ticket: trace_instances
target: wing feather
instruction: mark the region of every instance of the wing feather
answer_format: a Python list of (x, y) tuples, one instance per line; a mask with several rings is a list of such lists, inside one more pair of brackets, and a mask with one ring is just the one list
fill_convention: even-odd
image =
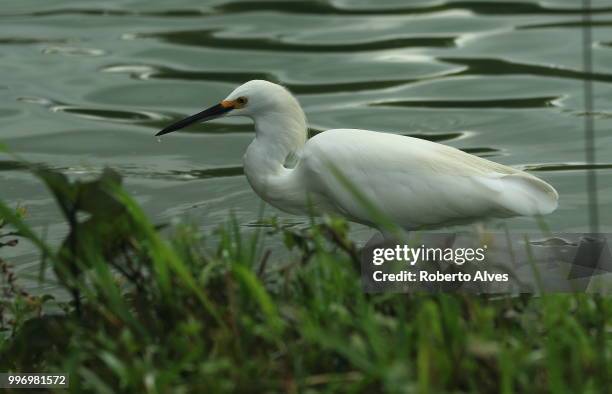
[(545, 182), (525, 172), (468, 154), (452, 147), (415, 138), (364, 130), (338, 129), (324, 132), (309, 140), (301, 154), (300, 170), (308, 181), (308, 189), (319, 196), (319, 204), (365, 223), (372, 223), (369, 212), (329, 169), (335, 167), (367, 198), (391, 218), (407, 228), (444, 224), (451, 222), (475, 220), (486, 216), (503, 217), (525, 215), (546, 214), (552, 212), (557, 206), (558, 195), (554, 188)]

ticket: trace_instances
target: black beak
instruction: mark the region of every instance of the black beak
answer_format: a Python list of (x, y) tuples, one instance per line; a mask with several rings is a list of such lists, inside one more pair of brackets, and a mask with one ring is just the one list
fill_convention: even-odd
[(186, 127), (191, 124), (198, 122), (210, 120), (221, 116), (233, 109), (231, 106), (224, 105), (220, 103), (205, 110), (190, 116), (168, 126), (162, 130), (157, 133), (156, 136), (164, 135)]

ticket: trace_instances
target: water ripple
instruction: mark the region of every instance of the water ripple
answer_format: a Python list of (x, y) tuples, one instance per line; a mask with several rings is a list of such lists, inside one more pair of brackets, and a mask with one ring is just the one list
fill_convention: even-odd
[(285, 52), (352, 52), (393, 49), (400, 48), (429, 47), (450, 47), (455, 46), (457, 36), (430, 36), (402, 37), (353, 43), (353, 42), (330, 44), (312, 44), (280, 41), (276, 39), (247, 37), (222, 37), (218, 35), (219, 31), (215, 30), (185, 30), (154, 33), (145, 33), (132, 35), (128, 38), (156, 38), (172, 44), (211, 48), (249, 50), (280, 51)]
[[(245, 174), (244, 173), (242, 166), (225, 166), (202, 169), (159, 171), (135, 170), (132, 168), (118, 168), (124, 176), (187, 181), (201, 179), (241, 176)], [(555, 164), (537, 164), (518, 166), (523, 171), (550, 172), (600, 170), (607, 170), (612, 169), (612, 163), (600, 163), (594, 164), (559, 163)], [(0, 171), (13, 171), (30, 170), (38, 168), (49, 168), (45, 163), (26, 163), (18, 161), (8, 160), (0, 160)], [(53, 167), (55, 170), (81, 174), (94, 174), (102, 171), (103, 169), (67, 167)], [(485, 157), (496, 154), (501, 151), (493, 148), (464, 148), (463, 151)], [(431, 139), (433, 141), (439, 141), (441, 140)]]
[(577, 20), (573, 21), (534, 24), (519, 26), (516, 27), (517, 30), (545, 29), (552, 29), (573, 27), (578, 28), (582, 28), (587, 26), (596, 27), (607, 27), (612, 26), (612, 21), (608, 20), (603, 20), (591, 21), (587, 22), (583, 20)]
[[(117, 168), (124, 176), (142, 178), (174, 180), (185, 181), (240, 176), (245, 175), (242, 166), (233, 166), (215, 167), (203, 169), (160, 171), (151, 171), (147, 169), (136, 169), (132, 167), (120, 167)], [(5, 171), (28, 171), (45, 168), (52, 168), (44, 163), (33, 163), (11, 160), (0, 160), (0, 172)], [(52, 167), (55, 170), (76, 175), (84, 175), (97, 174), (102, 172), (103, 168), (67, 166), (69, 167)]]
[[(472, 12), (476, 14), (495, 15), (524, 14), (528, 15), (549, 14), (572, 14), (579, 15), (585, 13), (581, 7), (569, 8), (554, 8), (536, 3), (501, 1), (490, 2), (478, 1), (468, 1), (446, 2), (439, 4), (418, 7), (384, 8), (342, 8), (330, 3), (318, 2), (272, 1), (254, 1), (238, 1), (217, 6), (215, 10), (221, 13), (275, 11), (287, 13), (304, 14), (349, 15), (386, 15), (431, 13), (458, 9)], [(603, 7), (590, 10), (592, 14), (611, 12), (612, 7)]]
[(472, 147), (468, 148), (463, 148), (459, 149), (467, 153), (482, 157), (496, 157), (501, 156), (506, 154), (506, 153), (498, 149), (487, 147)]
[[(341, 7), (336, 4), (318, 1), (281, 1), (243, 0), (217, 5), (208, 10), (199, 8), (171, 9), (156, 11), (115, 9), (107, 8), (68, 8), (19, 13), (5, 13), (0, 16), (40, 16), (79, 15), (95, 17), (123, 16), (144, 17), (179, 18), (195, 18), (218, 14), (235, 14), (255, 12), (280, 12), (286, 14), (310, 14), (343, 16), (366, 15), (413, 15), (435, 13), (456, 10), (464, 10), (475, 14), (486, 15), (581, 15), (585, 11), (579, 7), (561, 7), (557, 8), (538, 3), (502, 1), (489, 2), (479, 1), (449, 1), (436, 4), (410, 7), (380, 8), (355, 8)], [(598, 14), (612, 12), (612, 7), (599, 7), (590, 9), (590, 14)]]
[(530, 244), (538, 246), (578, 246), (578, 244), (572, 242), (559, 237), (549, 237), (551, 238), (546, 238), (539, 240), (537, 240), (529, 241)]
[(14, 17), (31, 16), (35, 17), (58, 16), (66, 16), (77, 15), (95, 17), (123, 17), (127, 16), (136, 17), (157, 17), (180, 18), (197, 18), (213, 14), (213, 12), (207, 12), (203, 10), (194, 8), (192, 9), (170, 9), (158, 11), (142, 11), (104, 8), (63, 8), (61, 9), (45, 10), (32, 12), (18, 13), (0, 13), (0, 17)]
[(575, 112), (569, 111), (569, 112), (578, 117), (591, 116), (596, 119), (612, 119), (612, 112), (600, 111), (593, 111), (589, 112), (581, 111)]
[(164, 124), (174, 117), (150, 111), (144, 111), (102, 108), (93, 108), (82, 106), (72, 105), (52, 100), (48, 98), (31, 96), (25, 96), (23, 97), (18, 97), (16, 101), (39, 105), (47, 108), (52, 112), (66, 113), (90, 120), (118, 122), (126, 123), (147, 124), (154, 126), (158, 126)]
[(399, 79), (360, 81), (328, 83), (295, 83), (283, 81), (273, 73), (232, 71), (204, 71), (182, 70), (168, 67), (145, 65), (110, 65), (101, 69), (102, 72), (117, 73), (127, 73), (133, 78), (146, 80), (151, 79), (223, 82), (234, 84), (240, 84), (253, 79), (262, 79), (281, 84), (296, 94), (312, 94), (360, 92), (370, 90), (378, 90), (421, 81), (428, 79), (440, 78), (444, 76), (452, 75), (452, 72), (418, 79)]
[(422, 100), (424, 99), (412, 100), (384, 101), (369, 104), (372, 106), (411, 107), (416, 108), (494, 108), (517, 109), (522, 109), (552, 107), (557, 106), (556, 102), (562, 97), (550, 96), (543, 97), (512, 98), (502, 99), (494, 99), (492, 98), (480, 100)]
[(590, 80), (602, 82), (612, 82), (612, 75), (601, 73), (588, 73), (581, 71), (564, 68), (513, 62), (501, 59), (487, 58), (474, 58), (442, 57), (437, 59), (448, 63), (466, 66), (466, 69), (455, 74), (456, 76), (467, 75), (492, 75), (496, 76), (503, 75), (529, 75), (543, 77), (565, 78), (579, 80)]
[(597, 163), (593, 164), (579, 163), (560, 163), (556, 164), (538, 164), (526, 165), (522, 167), (523, 170), (532, 171), (578, 171), (595, 170), (599, 170), (612, 169), (612, 163)]
[(206, 179), (211, 178), (217, 178), (241, 176), (245, 174), (244, 173), (242, 166), (228, 166), (224, 167), (219, 167), (203, 169), (195, 169), (182, 171), (178, 170), (163, 172), (146, 172), (138, 174), (128, 174), (130, 175), (134, 175), (173, 180), (181, 180), (185, 181)]
[(299, 83), (284, 81), (273, 73), (253, 71), (212, 71), (186, 70), (164, 66), (136, 64), (117, 64), (107, 66), (101, 69), (102, 72), (125, 73), (136, 79), (146, 79), (204, 81), (219, 81), (234, 84), (239, 84), (252, 79), (263, 79), (284, 85), (293, 92), (297, 94), (317, 94), (351, 92), (358, 92), (379, 90), (426, 81), (465, 76), (507, 75), (528, 75), (540, 77), (569, 79), (576, 80), (590, 80), (607, 83), (612, 82), (612, 75), (601, 73), (587, 73), (582, 71), (549, 66), (519, 63), (501, 59), (481, 58), (442, 57), (436, 60), (461, 66), (454, 70), (425, 77), (343, 82), (317, 83)]
[(68, 40), (61, 39), (39, 38), (15, 37), (5, 37), (0, 39), (0, 45), (33, 45), (37, 44), (64, 43)]
[(422, 139), (434, 142), (448, 141), (453, 140), (464, 138), (471, 133), (468, 132), (450, 132), (446, 133), (418, 133), (402, 134), (402, 135), (410, 137)]
[(89, 108), (78, 106), (59, 105), (61, 106), (54, 106), (50, 109), (54, 112), (63, 112), (68, 113), (87, 119), (119, 122), (132, 123), (141, 123), (144, 121), (167, 121), (168, 117), (154, 112), (144, 111), (125, 110)]
[(55, 104), (56, 104), (56, 102), (47, 98), (31, 96), (27, 96), (23, 97), (18, 97), (16, 101), (39, 105), (47, 107), (49, 107)]
[(43, 54), (58, 54), (68, 56), (103, 56), (107, 54), (107, 52), (101, 49), (90, 48), (70, 47), (63, 47), (55, 46), (43, 49)]
[(281, 82), (273, 74), (269, 73), (253, 72), (231, 71), (190, 71), (177, 69), (168, 67), (137, 64), (117, 64), (104, 67), (99, 71), (111, 73), (124, 73), (129, 74), (132, 78), (145, 80), (152, 79), (194, 80), (199, 81), (211, 81), (226, 82), (236, 84), (253, 79), (263, 79), (275, 82)]

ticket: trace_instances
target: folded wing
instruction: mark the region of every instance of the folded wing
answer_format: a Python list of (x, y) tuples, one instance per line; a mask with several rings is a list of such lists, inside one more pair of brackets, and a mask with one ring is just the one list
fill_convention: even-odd
[(339, 129), (326, 131), (309, 140), (303, 151), (299, 169), (308, 181), (308, 188), (315, 195), (320, 206), (336, 211), (364, 223), (373, 224), (372, 213), (339, 178), (331, 168), (335, 169), (364, 197), (373, 204), (388, 217), (406, 228), (439, 225), (476, 220), (485, 217), (501, 217), (546, 214), (556, 210), (558, 195), (555, 189), (547, 183), (525, 172), (477, 157), (448, 146), (414, 138), (364, 130)]

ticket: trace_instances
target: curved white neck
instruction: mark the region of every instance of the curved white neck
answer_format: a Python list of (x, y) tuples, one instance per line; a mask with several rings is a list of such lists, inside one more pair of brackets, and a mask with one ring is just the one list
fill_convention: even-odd
[(307, 134), (306, 119), (300, 106), (287, 108), (283, 111), (266, 112), (253, 117), (256, 133), (255, 139), (249, 146), (243, 159), (245, 173), (249, 182), (258, 195), (274, 205), (274, 199), (280, 198), (281, 192), (288, 193), (295, 185), (289, 179), (292, 170), (285, 167), (285, 163), (289, 155), (297, 155), (306, 142)]

